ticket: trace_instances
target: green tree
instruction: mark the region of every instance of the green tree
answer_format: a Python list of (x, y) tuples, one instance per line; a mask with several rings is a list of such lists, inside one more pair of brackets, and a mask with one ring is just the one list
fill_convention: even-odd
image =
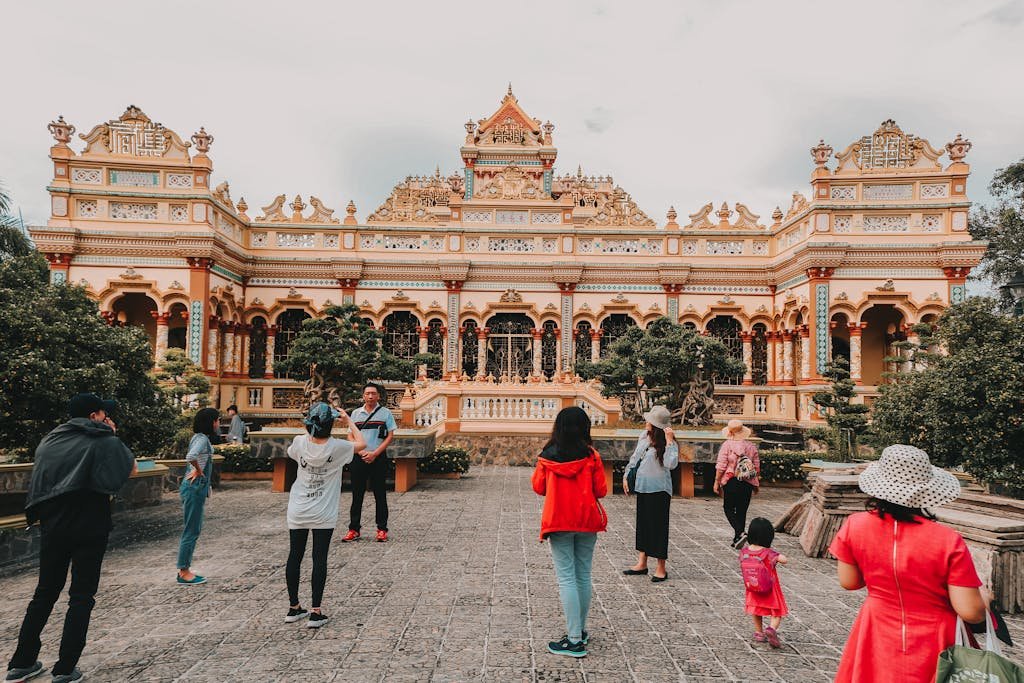
[(173, 405), (181, 412), (199, 408), (208, 405), (210, 382), (202, 370), (191, 360), (183, 349), (173, 348), (167, 351), (164, 359), (154, 374), (155, 379), (159, 382)]
[(635, 418), (655, 402), (663, 402), (673, 413), (673, 417), (687, 424), (699, 425), (712, 423), (714, 382), (716, 378), (735, 377), (743, 374), (745, 367), (742, 361), (732, 358), (726, 346), (719, 340), (701, 335), (662, 316), (651, 322), (646, 329), (632, 327), (609, 347), (609, 356), (595, 363), (584, 361), (578, 363), (577, 371), (583, 378), (599, 378), (604, 396), (620, 398), (625, 410)]
[[(363, 386), (367, 381), (415, 381), (416, 365), (438, 361), (437, 354), (419, 354), (409, 361), (382, 351), (380, 345), (381, 335), (360, 319), (358, 307), (352, 305), (336, 306), (324, 310), (324, 316), (305, 320), (299, 333), (292, 342), (287, 358), (274, 364), (274, 370), (287, 372), (294, 379), (307, 379), (307, 398), (314, 400), (328, 400), (343, 406), (351, 405), (360, 399)], [(311, 376), (311, 370), (315, 365), (315, 371)]]
[(872, 426), (881, 443), (908, 443), (927, 450), (937, 465), (962, 467), (981, 481), (1004, 483), (1024, 491), (1024, 319), (1001, 315), (998, 303), (993, 298), (973, 298), (947, 309), (938, 321), (934, 333), (924, 329), (915, 360), (922, 369), (901, 375), (900, 381), (883, 387), (881, 396), (874, 402)]
[(813, 402), (826, 411), (826, 420), (829, 426), (829, 448), (843, 461), (848, 461), (855, 454), (858, 438), (867, 431), (869, 407), (863, 404), (851, 402), (855, 395), (855, 383), (851, 378), (848, 361), (839, 355), (826, 368), (822, 375), (831, 380), (831, 388), (827, 391), (814, 393)]
[(174, 410), (151, 375), (152, 355), (148, 339), (138, 329), (109, 327), (99, 316), (97, 306), (80, 287), (50, 283), (47, 263), (20, 232), (0, 228), (6, 241), (0, 256), (0, 367), (0, 448), (28, 458), (42, 437), (66, 418), (66, 402), (76, 393), (89, 391), (118, 400), (119, 408), (116, 418), (119, 435), (139, 454), (153, 453), (172, 435)]
[[(988, 241), (988, 248), (979, 274), (988, 278), (997, 286), (1004, 284), (1016, 275), (1024, 272), (1024, 158), (996, 172), (989, 186), (989, 192), (997, 199), (994, 206), (978, 208), (972, 216), (969, 228), (973, 238)], [(1001, 295), (1001, 303), (1004, 309), (1008, 309), (1014, 304), (1007, 293)]]

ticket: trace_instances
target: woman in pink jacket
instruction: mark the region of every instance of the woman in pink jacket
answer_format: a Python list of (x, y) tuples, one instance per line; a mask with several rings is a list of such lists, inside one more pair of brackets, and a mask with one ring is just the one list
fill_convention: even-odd
[(734, 531), (732, 546), (738, 548), (742, 546), (745, 540), (746, 517), (751, 497), (759, 488), (759, 480), (760, 466), (757, 447), (748, 440), (752, 431), (739, 420), (733, 418), (722, 431), (726, 438), (721, 447), (717, 458), (714, 491), (716, 495), (722, 495), (725, 514)]

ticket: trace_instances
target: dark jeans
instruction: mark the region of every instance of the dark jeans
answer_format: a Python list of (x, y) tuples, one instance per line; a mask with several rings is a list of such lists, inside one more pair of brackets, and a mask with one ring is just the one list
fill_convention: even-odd
[(747, 482), (731, 478), (723, 487), (724, 512), (734, 531), (734, 538), (739, 538), (746, 530), (746, 516), (753, 490), (753, 486)]
[(368, 481), (373, 491), (375, 500), (376, 525), (378, 529), (387, 531), (388, 511), (386, 492), (387, 460), (386, 454), (384, 452), (370, 464), (366, 464), (357, 453), (350, 465), (350, 471), (353, 493), (350, 515), (349, 529), (359, 531), (361, 527), (361, 514), (364, 497)]
[[(312, 563), (313, 561), (311, 606), (318, 609), (321, 605), (327, 575), (327, 560), (333, 529), (313, 529)], [(301, 564), (306, 548), (310, 529), (289, 529), (290, 548), (286, 568), (286, 579), (290, 605), (299, 605), (298, 590)]]
[(65, 617), (58, 662), (51, 668), (54, 675), (70, 674), (77, 664), (84, 649), (91, 615), (99, 582), (102, 562), (108, 542), (107, 533), (84, 537), (74, 534), (43, 530), (39, 560), (39, 581), (27, 609), (20, 631), (17, 649), (9, 664), (9, 668), (29, 667), (37, 661), (41, 646), (40, 635), (66, 583), (69, 566), (71, 570), (71, 584), (69, 592), (69, 605)]

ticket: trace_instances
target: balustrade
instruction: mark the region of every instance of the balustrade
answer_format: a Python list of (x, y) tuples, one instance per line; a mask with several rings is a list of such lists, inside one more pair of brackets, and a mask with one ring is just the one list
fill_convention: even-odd
[(577, 398), (575, 402), (576, 406), (582, 408), (589, 418), (594, 426), (607, 424), (608, 420), (607, 413), (598, 408), (588, 401), (584, 399)]
[(446, 401), (444, 396), (440, 396), (415, 411), (413, 420), (415, 425), (419, 427), (428, 427), (444, 420), (446, 416), (446, 411), (445, 409)]
[(553, 420), (560, 409), (561, 403), (557, 397), (475, 396), (463, 396), (461, 406), (461, 419), (488, 419)]

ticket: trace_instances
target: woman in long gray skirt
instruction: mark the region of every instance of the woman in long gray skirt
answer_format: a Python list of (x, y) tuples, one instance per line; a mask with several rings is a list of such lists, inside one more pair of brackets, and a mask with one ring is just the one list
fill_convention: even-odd
[[(665, 581), (668, 577), (666, 567), (668, 544), (669, 514), (672, 486), (671, 471), (678, 465), (678, 446), (674, 440), (674, 434), (670, 426), (670, 411), (664, 406), (656, 406), (644, 416), (646, 427), (626, 467), (626, 475), (623, 480), (624, 492), (634, 494), (637, 500), (636, 543), (638, 558), (635, 565), (622, 572), (627, 575), (646, 575), (648, 571), (648, 558), (653, 557), (658, 561), (651, 581), (655, 583)], [(637, 465), (635, 490), (631, 491), (627, 481), (630, 470)]]

